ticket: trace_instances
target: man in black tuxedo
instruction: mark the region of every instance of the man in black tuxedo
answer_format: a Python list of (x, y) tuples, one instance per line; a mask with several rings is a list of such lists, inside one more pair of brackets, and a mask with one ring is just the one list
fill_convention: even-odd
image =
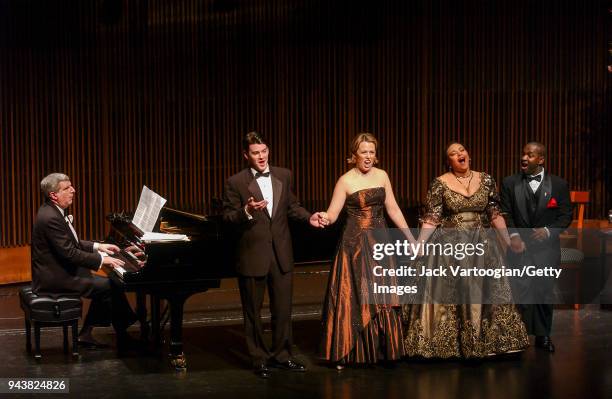
[[(543, 166), (546, 158), (546, 150), (543, 144), (536, 142), (529, 142), (524, 146), (521, 161), (521, 173), (504, 178), (501, 193), (501, 205), (511, 236), (511, 244), (513, 252), (524, 252), (522, 263), (543, 267), (548, 266), (558, 267), (560, 263), (560, 249), (559, 234), (570, 225), (572, 218), (572, 209), (569, 196), (568, 183), (559, 177), (546, 173)], [(553, 307), (551, 302), (545, 304), (522, 305), (522, 314), (528, 333), (536, 336), (536, 346), (550, 352), (554, 352), (555, 348), (550, 337), (553, 314)], [(532, 298), (551, 298), (553, 280), (547, 279), (526, 293)]]
[[(269, 166), (268, 161), (269, 149), (266, 141), (257, 132), (250, 132), (243, 139), (243, 155), (250, 166), (227, 179), (224, 196), (224, 220), (234, 226), (238, 234), (237, 253), (237, 269), (244, 319), (247, 347), (252, 360), (255, 374), (263, 378), (270, 376), (268, 366), (297, 371), (306, 371), (305, 366), (292, 359), (291, 347), (292, 343), (291, 317), (293, 264), (292, 243), (287, 219), (308, 222), (315, 227), (323, 227), (324, 223), (318, 212), (312, 215), (300, 205), (292, 189), (292, 173), (284, 168)], [(264, 341), (260, 315), (266, 284), (269, 291), (273, 339), (272, 347), (268, 348)]]
[(124, 346), (131, 341), (125, 330), (137, 319), (129, 304), (124, 293), (111, 287), (110, 279), (90, 273), (99, 269), (104, 264), (114, 267), (124, 265), (123, 261), (109, 256), (120, 250), (113, 244), (97, 243), (80, 240), (72, 224), (72, 215), (68, 215), (67, 208), (72, 204), (75, 190), (66, 174), (52, 173), (41, 180), (41, 190), (46, 200), (39, 209), (33, 228), (31, 248), (32, 289), (35, 294), (48, 296), (71, 295), (86, 297), (92, 300), (78, 340), (83, 346), (104, 347), (94, 339), (92, 334), (94, 326), (108, 326), (112, 323), (117, 333), (118, 347)]

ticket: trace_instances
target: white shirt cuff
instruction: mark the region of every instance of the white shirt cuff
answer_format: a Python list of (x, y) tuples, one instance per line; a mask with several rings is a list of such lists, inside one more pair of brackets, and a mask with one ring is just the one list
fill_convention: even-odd
[(244, 208), (243, 208), (248, 219), (249, 220), (253, 219), (252, 215), (248, 212), (247, 207), (247, 206), (246, 204)]
[(106, 256), (110, 256), (108, 254), (101, 251), (98, 251), (98, 253), (100, 256), (100, 263), (98, 267), (98, 271), (99, 270), (103, 263), (103, 260)]
[(546, 230), (548, 238), (550, 238), (550, 234), (551, 236), (549, 229), (546, 227), (543, 228)]
[(511, 238), (515, 236), (519, 236), (519, 233), (513, 232), (515, 233), (510, 234), (509, 237)]

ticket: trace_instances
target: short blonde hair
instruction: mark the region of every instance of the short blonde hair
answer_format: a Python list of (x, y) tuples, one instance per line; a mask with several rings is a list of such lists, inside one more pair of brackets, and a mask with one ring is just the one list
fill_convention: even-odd
[[(375, 144), (375, 150), (378, 151), (378, 141), (375, 136), (371, 133), (367, 132), (363, 132), (356, 135), (351, 144), (351, 156), (346, 160), (350, 164), (356, 164), (356, 157), (359, 147), (362, 142), (367, 142)], [(374, 160), (374, 164), (379, 163), (377, 158), (375, 155)]]

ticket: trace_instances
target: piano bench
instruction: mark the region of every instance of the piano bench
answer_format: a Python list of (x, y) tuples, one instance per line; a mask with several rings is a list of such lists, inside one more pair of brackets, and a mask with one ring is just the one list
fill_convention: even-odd
[(27, 286), (20, 289), (20, 305), (24, 312), (26, 335), (26, 351), (31, 354), (31, 326), (34, 325), (35, 345), (35, 349), (34, 356), (37, 360), (41, 358), (40, 347), (40, 333), (41, 327), (63, 327), (63, 345), (64, 353), (68, 353), (68, 327), (71, 326), (72, 332), (72, 356), (78, 356), (78, 321), (81, 317), (82, 311), (82, 302), (79, 297), (71, 296), (59, 296), (55, 298), (47, 296), (40, 296), (33, 293), (31, 287)]

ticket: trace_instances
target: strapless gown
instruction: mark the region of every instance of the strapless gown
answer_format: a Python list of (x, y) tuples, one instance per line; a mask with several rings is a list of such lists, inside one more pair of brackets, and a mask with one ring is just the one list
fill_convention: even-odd
[(322, 343), (322, 357), (330, 362), (343, 364), (360, 363), (375, 363), (381, 360), (396, 360), (403, 356), (403, 341), (399, 306), (370, 304), (365, 299), (368, 295), (369, 286), (368, 279), (372, 272), (372, 246), (375, 242), (373, 230), (387, 228), (384, 215), (385, 189), (381, 186), (357, 191), (349, 195), (346, 200), (347, 220), (331, 270), (322, 315), (323, 332)]

